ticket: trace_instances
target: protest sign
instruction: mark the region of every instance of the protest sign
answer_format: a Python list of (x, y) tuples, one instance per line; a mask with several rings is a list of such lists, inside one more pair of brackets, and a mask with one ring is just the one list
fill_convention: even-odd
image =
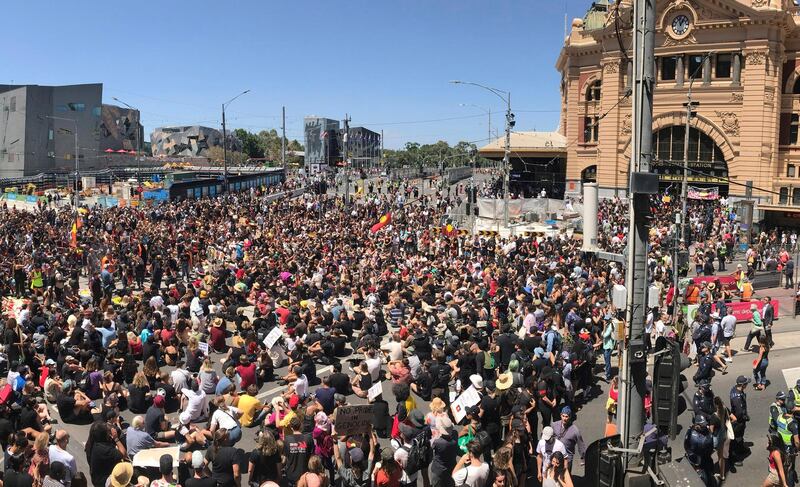
[(207, 342), (199, 342), (198, 345), (198, 349), (201, 350), (207, 357), (209, 354), (209, 346)]
[(349, 405), (347, 406), (340, 406), (337, 408), (335, 425), (336, 434), (343, 435), (349, 435), (370, 433), (373, 420), (373, 405)]
[(375, 384), (368, 390), (368, 400), (372, 400), (383, 393), (382, 384), (382, 382), (379, 382)]
[(280, 328), (276, 326), (270, 332), (264, 339), (263, 343), (268, 350), (272, 348), (273, 346), (282, 335)]

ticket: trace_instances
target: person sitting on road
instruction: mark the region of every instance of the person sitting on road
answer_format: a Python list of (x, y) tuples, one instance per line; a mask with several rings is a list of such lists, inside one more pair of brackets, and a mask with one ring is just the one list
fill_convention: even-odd
[(155, 440), (145, 429), (144, 417), (136, 415), (132, 420), (131, 424), (126, 431), (126, 444), (128, 455), (132, 458), (140, 451), (145, 449), (166, 447), (170, 445), (169, 443)]
[(75, 383), (71, 380), (65, 380), (62, 386), (62, 393), (56, 399), (57, 408), (62, 421), (69, 424), (86, 425), (91, 424), (93, 420), (93, 414), (100, 413), (99, 409), (94, 409), (94, 403), (81, 391), (75, 387)]

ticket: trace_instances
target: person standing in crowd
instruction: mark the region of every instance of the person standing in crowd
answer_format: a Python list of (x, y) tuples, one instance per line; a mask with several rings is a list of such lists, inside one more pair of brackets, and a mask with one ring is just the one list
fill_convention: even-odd
[[(556, 438), (552, 427), (547, 426), (543, 428), (541, 437), (536, 447), (537, 469), (537, 477), (540, 483), (541, 483), (551, 462), (554, 452), (560, 452), (567, 463), (566, 457), (567, 453), (566, 448), (562, 442)], [(565, 469), (569, 469), (569, 465), (564, 465)]]
[(575, 454), (578, 453), (581, 459), (581, 465), (583, 465), (585, 460), (586, 448), (580, 431), (573, 421), (573, 414), (572, 409), (568, 406), (564, 406), (560, 413), (560, 421), (556, 421), (551, 424), (555, 436), (564, 446), (566, 450), (566, 465), (569, 471), (573, 465)]
[(749, 452), (744, 443), (744, 437), (747, 423), (750, 419), (748, 414), (747, 403), (747, 396), (745, 390), (750, 381), (750, 378), (741, 375), (737, 377), (735, 384), (730, 392), (731, 415), (730, 419), (734, 436), (731, 446), (731, 459), (734, 465), (730, 466), (730, 470), (734, 473), (736, 472), (734, 464), (740, 467), (744, 458)]

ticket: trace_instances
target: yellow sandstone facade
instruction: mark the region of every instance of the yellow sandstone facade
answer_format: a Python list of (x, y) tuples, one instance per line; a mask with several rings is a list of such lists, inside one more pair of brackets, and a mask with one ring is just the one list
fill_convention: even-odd
[[(661, 0), (657, 2), (656, 77), (654, 96), (654, 168), (664, 186), (681, 184), (687, 95), (691, 83), (692, 99), (698, 103), (690, 128), (690, 184), (697, 186), (717, 186), (722, 194), (746, 198), (748, 182), (752, 182), (752, 195), (761, 210), (786, 210), (786, 205), (800, 207), (800, 78), (800, 12), (791, 0)], [(631, 26), (633, 11), (631, 0), (622, 0), (617, 4), (596, 0), (584, 19), (574, 20), (556, 65), (561, 75), (562, 112), (559, 130), (567, 140), (566, 192), (579, 192), (581, 183), (596, 180), (603, 196), (626, 191), (631, 146), (631, 97), (627, 95), (632, 77)]]

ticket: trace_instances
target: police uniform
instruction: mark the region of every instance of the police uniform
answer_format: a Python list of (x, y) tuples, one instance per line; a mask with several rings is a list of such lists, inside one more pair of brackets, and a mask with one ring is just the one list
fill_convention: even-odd
[(784, 467), (788, 485), (793, 486), (795, 477), (794, 470), (795, 457), (794, 454), (796, 450), (795, 445), (795, 440), (798, 436), (798, 425), (793, 416), (780, 414), (775, 421), (777, 435), (779, 434), (784, 445)]
[(698, 388), (693, 397), (693, 407), (695, 414), (703, 414), (708, 420), (715, 412), (713, 401), (714, 395), (711, 391), (707, 382), (708, 381), (701, 381), (703, 385)]
[[(747, 451), (744, 445), (744, 436), (747, 422), (749, 419), (747, 408), (747, 396), (745, 392), (738, 390), (735, 385), (730, 392), (731, 413), (736, 417), (736, 421), (732, 422), (732, 426), (734, 437), (731, 447), (731, 453), (734, 459), (741, 459), (745, 455)], [(750, 379), (740, 376), (737, 380), (737, 384), (746, 386)]]
[(710, 381), (713, 375), (714, 356), (713, 356), (710, 351), (705, 353), (700, 353), (697, 357), (698, 369), (693, 378), (696, 383), (700, 383), (703, 379)]
[(795, 411), (795, 409), (800, 408), (800, 380), (799, 378), (796, 384), (789, 392), (787, 396), (786, 405), (787, 410), (795, 416), (795, 418), (800, 418), (800, 411)]
[[(684, 449), (686, 453), (686, 457), (701, 477), (705, 484), (708, 485), (713, 481), (713, 468), (712, 455), (714, 451), (713, 439), (707, 427), (707, 420), (703, 417), (695, 417), (695, 426), (688, 429), (684, 440)], [(698, 425), (702, 426), (699, 430), (697, 427)]]
[[(777, 419), (781, 416), (787, 413), (785, 403), (780, 403), (777, 398), (776, 401), (771, 404), (769, 408), (770, 417), (769, 418), (769, 431), (773, 433), (777, 431)], [(783, 393), (781, 392), (779, 395)]]

